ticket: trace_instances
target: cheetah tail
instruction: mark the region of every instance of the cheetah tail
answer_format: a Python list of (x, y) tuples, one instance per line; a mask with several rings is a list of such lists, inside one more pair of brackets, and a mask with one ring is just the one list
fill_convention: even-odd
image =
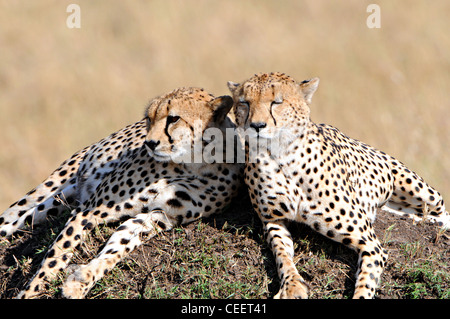
[(63, 211), (69, 204), (74, 202), (76, 198), (76, 173), (84, 156), (91, 146), (89, 146), (74, 154), (64, 162), (40, 184), (30, 191), (24, 196), (13, 204), (0, 215), (0, 237), (4, 237), (9, 236), (25, 226), (26, 223), (33, 225), (40, 223), (49, 215), (57, 215)]
[(445, 208), (444, 201), (440, 193), (432, 187), (427, 184), (424, 179), (398, 161), (393, 159), (391, 169), (392, 175), (394, 179), (393, 185), (394, 187), (392, 196), (386, 204), (383, 210), (402, 215), (406, 215), (416, 220), (426, 219), (436, 223), (436, 224), (445, 228), (450, 228), (450, 217)]

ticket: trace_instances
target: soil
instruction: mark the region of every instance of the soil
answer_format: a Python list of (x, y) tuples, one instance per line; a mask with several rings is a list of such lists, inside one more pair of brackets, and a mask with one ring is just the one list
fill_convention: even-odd
[[(272, 298), (280, 288), (272, 253), (263, 239), (261, 223), (251, 208), (248, 197), (244, 195), (222, 214), (165, 232), (150, 240), (133, 252), (91, 290), (87, 298), (125, 298), (129, 299), (146, 298)], [(385, 299), (414, 298), (450, 298), (450, 240), (448, 232), (444, 233), (430, 223), (422, 222), (418, 224), (408, 219), (380, 212), (374, 225), (378, 237), (390, 254), (376, 298)], [(291, 228), (296, 248), (295, 261), (300, 273), (310, 286), (310, 298), (316, 299), (329, 298), (351, 298), (354, 290), (355, 274), (358, 257), (355, 252), (318, 234), (305, 225), (295, 224)], [(0, 298), (11, 298), (23, 288), (35, 272), (47, 249), (65, 222), (52, 220), (44, 225), (0, 243)], [(118, 224), (98, 228), (83, 246), (83, 251), (75, 256), (74, 263), (86, 263), (95, 255)], [(53, 283), (43, 298), (61, 298), (60, 288), (63, 278)]]

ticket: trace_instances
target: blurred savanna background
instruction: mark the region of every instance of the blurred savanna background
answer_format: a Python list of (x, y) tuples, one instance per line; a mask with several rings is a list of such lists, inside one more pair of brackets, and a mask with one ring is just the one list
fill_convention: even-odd
[[(87, 0), (0, 0), (0, 212), (38, 184), (73, 153), (142, 118), (144, 108), (150, 99), (181, 86), (200, 86), (217, 96), (229, 94), (226, 81), (240, 82), (258, 72), (282, 71), (301, 81), (316, 76), (322, 80), (311, 105), (313, 121), (334, 125), (350, 136), (370, 144), (396, 157), (420, 175), (450, 202), (450, 19), (450, 2), (446, 0), (356, 0), (336, 1), (314, 0), (153, 0), (149, 1)], [(221, 215), (181, 227), (156, 237), (132, 253), (92, 289), (89, 298), (269, 298), (278, 291), (279, 285), (271, 252), (263, 242), (261, 226), (247, 201), (242, 201)], [(449, 249), (450, 239), (428, 224), (417, 225), (385, 214), (375, 222), (375, 230), (390, 255), (379, 291), (379, 298), (450, 298)], [(295, 243), (297, 268), (313, 288), (311, 298), (339, 298), (352, 296), (357, 256), (351, 251), (299, 226)], [(24, 232), (0, 244), (0, 298), (10, 298), (23, 288), (36, 270), (48, 247), (64, 225), (51, 218), (42, 231)], [(83, 264), (92, 259), (116, 226), (95, 229), (73, 262)], [(80, 28), (69, 28), (66, 21), (75, 22), (67, 10), (72, 3), (80, 7)], [(367, 12), (373, 2), (379, 6), (380, 28), (370, 28), (374, 11)], [(48, 289), (47, 296), (58, 297), (62, 278)]]
[[(76, 151), (141, 118), (146, 104), (151, 98), (180, 86), (199, 86), (216, 95), (228, 94), (226, 81), (239, 82), (258, 72), (283, 71), (299, 80), (317, 76), (322, 80), (311, 105), (313, 121), (334, 125), (352, 137), (362, 140), (400, 159), (438, 190), (450, 201), (450, 38), (450, 2), (445, 0), (413, 0), (409, 1), (363, 0), (330, 1), (270, 0), (217, 1), (205, 0), (99, 1), (77, 0), (66, 1), (56, 0), (24, 1), (1, 0), (0, 7), (0, 133), (2, 144), (0, 151), (0, 205), (3, 210), (40, 182), (65, 159)], [(81, 28), (68, 28), (66, 21), (71, 12), (65, 12), (70, 3), (79, 4), (81, 12)], [(380, 5), (381, 28), (369, 28), (367, 6), (372, 3)]]

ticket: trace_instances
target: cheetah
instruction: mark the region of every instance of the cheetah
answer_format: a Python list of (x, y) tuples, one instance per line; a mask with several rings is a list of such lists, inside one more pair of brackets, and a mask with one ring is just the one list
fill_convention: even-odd
[(441, 195), (421, 178), (398, 160), (366, 144), (351, 138), (332, 126), (312, 122), (310, 118), (310, 103), (320, 81), (315, 78), (298, 83), (291, 77), (282, 73), (260, 73), (241, 83), (227, 82), (234, 100), (234, 113), (238, 129), (245, 138), (245, 165), (244, 176), (253, 207), (262, 221), (267, 241), (275, 257), (281, 288), (274, 298), (308, 298), (308, 285), (298, 272), (293, 261), (294, 254), (293, 241), (287, 227), (287, 222), (294, 221), (306, 224), (319, 233), (357, 251), (359, 255), (357, 277), (353, 298), (373, 298), (380, 279), (383, 267), (386, 263), (387, 255), (376, 236), (372, 225), (378, 208), (387, 206), (387, 210), (430, 217), (448, 230), (450, 218)]
[[(25, 225), (25, 220), (35, 224), (45, 219), (48, 214), (57, 214), (64, 207), (54, 196), (68, 198), (67, 202), (72, 203), (72, 209), (67, 223), (50, 248), (36, 273), (23, 291), (19, 292), (18, 298), (36, 298), (42, 296), (42, 287), (68, 267), (72, 272), (63, 283), (62, 295), (67, 298), (83, 298), (94, 284), (126, 255), (146, 240), (177, 225), (187, 223), (223, 210), (237, 193), (241, 182), (242, 166), (223, 161), (195, 161), (190, 159), (196, 154), (193, 148), (197, 145), (204, 146), (214, 143), (201, 135), (186, 134), (196, 129), (203, 133), (212, 128), (222, 131), (235, 127), (227, 115), (233, 104), (231, 96), (216, 97), (199, 88), (180, 88), (152, 100), (147, 108), (143, 119), (78, 152), (65, 162), (41, 184), (2, 214), (0, 231), (3, 236), (11, 235)], [(100, 224), (123, 221), (106, 243), (97, 256), (86, 265), (68, 265), (75, 250), (79, 248), (85, 234)]]

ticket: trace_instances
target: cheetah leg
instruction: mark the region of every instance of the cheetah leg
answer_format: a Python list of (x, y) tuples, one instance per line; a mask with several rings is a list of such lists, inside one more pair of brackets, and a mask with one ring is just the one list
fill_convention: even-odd
[(113, 268), (125, 255), (133, 250), (142, 243), (142, 235), (147, 239), (155, 236), (159, 231), (171, 229), (173, 225), (164, 212), (157, 210), (150, 213), (141, 213), (123, 223), (111, 237), (98, 256), (86, 265), (79, 265), (75, 266), (75, 270), (67, 279), (63, 288), (63, 294), (66, 298), (81, 299), (85, 296), (96, 282), (103, 277), (105, 273)]
[(78, 208), (72, 212), (73, 217), (69, 219), (65, 227), (56, 239), (48, 251), (38, 270), (31, 280), (28, 284), (25, 290), (21, 291), (16, 298), (28, 299), (29, 298), (38, 298), (41, 293), (43, 287), (49, 282), (57, 277), (58, 273), (64, 270), (67, 266), (72, 257), (77, 246), (82, 242), (84, 232), (92, 229), (96, 226), (94, 225), (109, 221), (106, 219), (100, 219), (93, 215), (90, 210), (82, 211)]
[(284, 222), (280, 221), (268, 222), (265, 226), (267, 241), (270, 246), (275, 257), (278, 273), (281, 283), (281, 287), (278, 293), (273, 297), (276, 299), (308, 299), (308, 288), (304, 280), (300, 275), (297, 270), (293, 259), (294, 255), (294, 251), (292, 238)]
[(376, 288), (378, 287), (383, 269), (387, 259), (387, 251), (383, 248), (370, 226), (369, 233), (361, 234), (361, 238), (356, 245), (357, 250), (359, 253), (358, 268), (356, 276), (357, 280), (355, 286), (355, 291), (353, 297), (355, 299), (368, 299), (374, 297)]

